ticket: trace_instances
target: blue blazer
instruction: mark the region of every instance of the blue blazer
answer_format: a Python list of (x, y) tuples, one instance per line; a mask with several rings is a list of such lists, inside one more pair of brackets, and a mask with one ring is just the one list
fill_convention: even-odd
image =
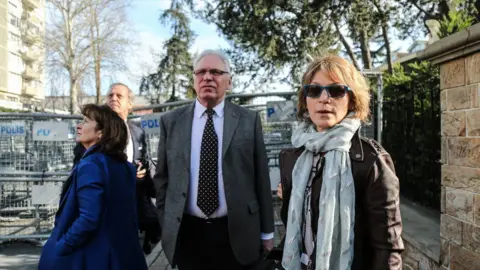
[(79, 163), (73, 168), (71, 176), (73, 180), (61, 200), (55, 219), (55, 226), (50, 237), (43, 248), (38, 270), (147, 270), (146, 262), (139, 243), (136, 209), (136, 199), (135, 190), (136, 184), (135, 169), (130, 163), (117, 161), (102, 153), (95, 152), (94, 146), (83, 155)]

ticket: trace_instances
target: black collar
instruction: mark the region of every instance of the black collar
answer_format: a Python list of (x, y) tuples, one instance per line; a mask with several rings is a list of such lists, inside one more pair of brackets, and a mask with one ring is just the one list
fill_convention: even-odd
[(361, 138), (359, 131), (357, 131), (353, 137), (351, 141), (352, 143), (350, 150), (350, 157), (352, 160), (359, 161), (363, 161), (364, 159), (364, 153)]

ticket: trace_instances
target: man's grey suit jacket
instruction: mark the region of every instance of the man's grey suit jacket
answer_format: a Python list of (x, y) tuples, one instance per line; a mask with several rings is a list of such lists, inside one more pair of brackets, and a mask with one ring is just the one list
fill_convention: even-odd
[[(241, 263), (246, 265), (254, 263), (261, 256), (261, 232), (268, 233), (274, 232), (274, 223), (271, 187), (269, 177), (269, 170), (259, 114), (229, 102), (225, 102), (222, 153), (223, 157), (222, 166), (224, 186), (227, 205), (229, 234), (233, 251), (237, 260)], [(162, 244), (167, 258), (172, 266), (176, 265), (174, 258), (177, 237), (185, 208), (190, 177), (191, 133), (195, 102), (189, 105), (164, 114), (160, 120), (160, 139), (156, 172), (154, 180), (157, 191), (156, 202), (160, 221), (163, 231)]]

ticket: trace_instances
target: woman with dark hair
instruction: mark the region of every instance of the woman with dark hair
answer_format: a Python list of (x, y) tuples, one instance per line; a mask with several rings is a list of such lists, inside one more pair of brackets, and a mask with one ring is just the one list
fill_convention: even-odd
[(105, 270), (146, 270), (147, 266), (139, 243), (135, 193), (136, 179), (136, 170), (127, 160), (124, 150), (127, 144), (127, 129), (123, 120), (107, 106), (89, 104), (83, 107), (82, 112), (84, 119), (77, 127), (77, 142), (81, 143), (87, 150), (73, 169), (70, 176), (64, 185), (61, 194), (59, 208), (56, 215), (55, 226), (43, 249), (39, 264), (39, 270), (57, 269), (62, 270), (88, 270), (92, 269)]

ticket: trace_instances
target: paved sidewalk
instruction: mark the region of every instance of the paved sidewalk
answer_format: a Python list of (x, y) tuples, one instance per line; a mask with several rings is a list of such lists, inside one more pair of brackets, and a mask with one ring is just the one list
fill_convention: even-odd
[(170, 270), (172, 269), (168, 263), (161, 246), (160, 242), (154, 249), (151, 254), (147, 257), (147, 265), (149, 266), (149, 270)]
[[(25, 242), (14, 242), (10, 243), (6, 243), (0, 244), (0, 270), (37, 270), (42, 247), (41, 243)], [(160, 242), (146, 258), (147, 264), (150, 270), (165, 270), (170, 268), (161, 248)]]
[(0, 270), (36, 270), (38, 265), (38, 261), (40, 257), (42, 247), (41, 244), (30, 243), (26, 242), (16, 242), (12, 243), (5, 243), (0, 245)]

